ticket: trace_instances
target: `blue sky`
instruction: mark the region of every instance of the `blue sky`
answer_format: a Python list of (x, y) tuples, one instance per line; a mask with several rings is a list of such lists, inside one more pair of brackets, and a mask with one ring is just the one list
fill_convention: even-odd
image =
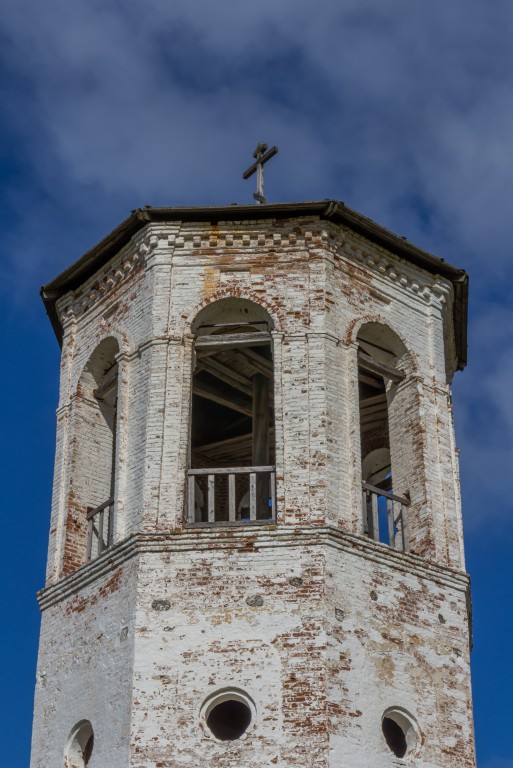
[(432, 0), (428, 3), (415, 0), (260, 0), (259, 4), (236, 0), (48, 0), (4, 3), (0, 17), (0, 127), (1, 321), (4, 357), (0, 385), (2, 398), (3, 552), (0, 560), (1, 676), (4, 692), (2, 766), (28, 766), (31, 713), (38, 634), (38, 612), (34, 594), (43, 584), (49, 513), (59, 352), (37, 290), (122, 220), (132, 208), (140, 206), (250, 202), (254, 184), (240, 179), (258, 140), (279, 145), (280, 152), (267, 169), (266, 192), (270, 201), (336, 198), (471, 273), (469, 367), (454, 380), (458, 443), (460, 447), (467, 559), (473, 582), (474, 632), (473, 675), (479, 768), (513, 768), (512, 550), (513, 384), (512, 190), (513, 182), (513, 10), (510, 0)]

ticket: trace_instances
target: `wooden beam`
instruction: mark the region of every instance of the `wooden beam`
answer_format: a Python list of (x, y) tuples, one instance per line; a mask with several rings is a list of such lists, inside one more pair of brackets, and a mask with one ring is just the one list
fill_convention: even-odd
[(373, 494), (379, 496), (383, 496), (394, 501), (396, 501), (405, 506), (409, 506), (411, 504), (411, 500), (407, 498), (396, 495), (390, 492), (384, 490), (376, 486), (370, 484), (366, 482), (362, 482), (363, 489), (369, 491)]
[(361, 350), (358, 350), (358, 363), (360, 367), (369, 372), (377, 374), (394, 382), (400, 382), (405, 378), (405, 374), (403, 372), (389, 366), (376, 360)]
[(363, 420), (361, 422), (360, 427), (362, 431), (366, 431), (369, 426), (376, 426), (381, 425), (385, 431), (388, 426), (386, 418), (374, 417), (369, 417), (369, 419)]
[[(251, 462), (252, 458), (252, 432), (237, 436), (198, 446), (192, 449), (194, 454), (203, 457), (207, 456), (213, 459), (219, 459), (230, 456), (246, 456)], [(274, 429), (270, 427), (269, 434), (269, 439), (271, 442), (274, 438)]]
[(238, 444), (246, 442), (250, 443), (252, 438), (252, 432), (210, 443), (196, 447), (192, 450), (199, 453), (208, 453), (224, 447), (228, 448), (237, 446)]
[(362, 403), (360, 405), (360, 411), (362, 418), (367, 417), (373, 414), (382, 413), (387, 414), (387, 410), (388, 411), (386, 402), (385, 402), (374, 405), (367, 405), (367, 406)]
[[(382, 420), (377, 420), (360, 425), (360, 430), (362, 434), (371, 431), (376, 428), (384, 426), (385, 422)], [(382, 447), (387, 447), (386, 445)]]
[(362, 382), (368, 384), (368, 385), (377, 389), (382, 389), (384, 385), (383, 381), (379, 379), (373, 378), (364, 374), (360, 369), (358, 372), (358, 379)]
[(268, 466), (254, 467), (255, 466), (212, 468), (195, 468), (188, 470), (188, 476), (205, 475), (220, 475), (237, 474), (264, 473), (268, 474), (275, 471), (275, 466), (266, 465)]
[(258, 346), (270, 344), (271, 338), (269, 332), (257, 332), (253, 333), (227, 334), (215, 334), (197, 337), (195, 344), (196, 349), (208, 349), (217, 348), (222, 349), (244, 346)]
[(262, 365), (267, 372), (272, 374), (273, 370), (273, 365), (272, 361), (256, 352), (251, 349), (245, 349), (240, 351), (246, 356)]
[(251, 397), (253, 392), (253, 389), (251, 380), (218, 361), (212, 358), (208, 358), (200, 361), (197, 366), (195, 373), (199, 373), (200, 370), (204, 370), (211, 375), (222, 381), (226, 384), (238, 390)]
[(273, 369), (272, 362), (252, 350), (248, 348), (237, 349), (238, 354), (246, 358), (256, 372), (262, 374), (271, 380), (273, 377)]
[(195, 348), (195, 354), (197, 358), (202, 361), (206, 358), (217, 355), (220, 350), (217, 348), (212, 349), (206, 348), (199, 349)]
[[(273, 378), (273, 365), (272, 361), (264, 357), (248, 347), (239, 345), (225, 347), (225, 349), (233, 348), (237, 355), (246, 358), (246, 362), (250, 362), (253, 368), (256, 372), (261, 373), (269, 378)], [(223, 350), (223, 346), (213, 348), (201, 347), (196, 349), (198, 361), (196, 371), (201, 364), (202, 365), (206, 358), (216, 355)], [(247, 337), (248, 334), (241, 334)], [(270, 343), (269, 338), (267, 343)]]
[(362, 407), (367, 407), (367, 405), (373, 405), (379, 403), (387, 403), (386, 393), (384, 391), (382, 394), (370, 396), (366, 398), (361, 398), (360, 402)]
[(250, 328), (252, 332), (256, 332), (255, 330), (255, 326), (262, 325), (266, 327), (268, 326), (268, 322), (264, 320), (265, 321), (238, 321), (230, 323), (216, 323), (204, 324), (200, 325), (198, 330), (209, 328), (221, 328), (226, 329), (230, 328), (234, 329), (245, 328)]
[(227, 395), (212, 385), (197, 381), (193, 385), (193, 393), (200, 397), (206, 399), (243, 414), (247, 416), (252, 416), (253, 412), (251, 401), (234, 394)]

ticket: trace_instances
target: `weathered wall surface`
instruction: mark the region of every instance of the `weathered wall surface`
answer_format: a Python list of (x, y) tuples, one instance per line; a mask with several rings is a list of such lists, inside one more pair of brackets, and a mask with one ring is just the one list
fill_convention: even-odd
[(118, 423), (116, 541), (135, 531), (179, 529), (183, 524), (185, 474), (188, 458), (190, 383), (192, 364), (191, 324), (198, 310), (212, 301), (227, 296), (242, 296), (264, 305), (274, 320), (276, 431), (279, 516), (282, 524), (331, 523), (355, 532), (362, 532), (360, 509), (360, 458), (356, 361), (358, 327), (370, 321), (386, 324), (403, 340), (415, 365), (404, 386), (404, 415), (410, 440), (401, 442), (400, 463), (409, 468), (398, 492), (412, 495), (413, 551), (454, 567), (463, 567), (457, 472), (447, 381), (452, 377), (450, 285), (408, 265), (352, 233), (307, 220), (300, 222), (251, 222), (236, 226), (183, 225), (151, 226), (100, 276), (93, 277), (78, 295), (60, 300), (65, 329), (51, 543), (47, 578), (54, 581), (62, 571), (63, 532), (73, 499), (71, 477), (78, 471), (72, 455), (81, 416), (74, 406), (79, 378), (89, 358), (102, 339), (112, 335), (119, 341), (120, 393)]
[[(222, 766), (255, 765), (357, 767), (398, 765), (381, 735), (381, 718), (386, 709), (395, 705), (409, 710), (417, 720), (422, 733), (418, 757), (409, 757), (408, 764), (425, 768), (473, 766), (473, 737), (469, 691), (468, 638), (466, 627), (465, 580), (449, 579), (440, 572), (427, 573), (415, 559), (401, 556), (399, 565), (375, 544), (360, 548), (346, 538), (325, 548), (322, 535), (303, 530), (304, 546), (266, 534), (248, 542), (209, 536), (208, 551), (200, 533), (197, 547), (190, 541), (173, 554), (147, 557), (141, 562), (136, 636), (133, 741), (132, 766), (189, 765), (196, 761)], [(246, 691), (256, 703), (256, 721), (244, 741), (217, 743), (200, 720), (201, 705), (210, 693), (228, 686)]]
[[(470, 653), (465, 579), (437, 568), (426, 568), (420, 559), (398, 554), (378, 545), (367, 545), (363, 548), (356, 542), (341, 541), (327, 552), (326, 606), (327, 610), (327, 692), (330, 729), (331, 766), (363, 768), (405, 764), (427, 768), (471, 768), (475, 766), (469, 658)], [(399, 761), (389, 750), (382, 735), (381, 718), (389, 708), (405, 710), (415, 718), (419, 729), (418, 750)]]
[[(239, 537), (207, 536), (202, 533), (176, 545), (184, 548), (165, 555), (146, 555), (141, 562), (135, 649), (134, 699), (140, 704), (133, 709), (132, 767), (164, 765), (187, 766), (198, 764), (267, 766), (272, 765), (325, 764), (327, 739), (324, 714), (325, 682), (325, 642), (322, 602), (324, 586), (324, 558), (319, 550), (280, 548), (278, 561), (271, 535), (264, 536), (267, 546), (261, 550), (255, 542)], [(202, 722), (200, 712), (203, 702), (214, 691), (232, 686), (248, 693), (256, 704), (257, 718), (244, 739), (233, 742), (217, 742)]]
[[(105, 765), (156, 768), (194, 764), (275, 766), (383, 767), (401, 764), (388, 749), (381, 733), (381, 717), (389, 707), (406, 709), (419, 723), (419, 749), (406, 762), (419, 768), (470, 768), (474, 765), (466, 600), (467, 578), (353, 536), (314, 526), (288, 533), (260, 525), (252, 532), (199, 530), (171, 535), (160, 534), (140, 542), (140, 553), (128, 565), (101, 579), (99, 592), (87, 587), (48, 610), (43, 632), (45, 650), (40, 659), (37, 711), (45, 715), (36, 721), (34, 745), (42, 766), (59, 754), (73, 724), (86, 717), (95, 727), (95, 755), (91, 767)], [(210, 694), (226, 688), (242, 690), (254, 700), (257, 715), (244, 739), (218, 743), (203, 722), (200, 709)]]
[[(88, 719), (93, 724), (95, 739), (91, 768), (125, 768), (129, 763), (129, 746), (132, 697), (133, 658), (136, 599), (137, 562), (133, 560), (117, 568), (102, 567), (103, 573), (95, 573), (95, 564), (86, 565), (86, 571), (69, 576), (63, 600), (57, 591), (47, 593), (41, 629), (35, 700), (31, 768), (63, 767), (66, 747), (71, 731), (78, 722)], [(79, 579), (74, 591), (72, 581)]]
[[(366, 767), (404, 764), (388, 752), (379, 728), (386, 706), (405, 707), (417, 717), (425, 744), (409, 764), (424, 768), (473, 768), (464, 567), (457, 467), (448, 389), (455, 368), (451, 284), (403, 262), (348, 230), (312, 218), (298, 221), (149, 225), (105, 270), (58, 304), (65, 327), (47, 582), (52, 595), (76, 578), (76, 593), (45, 609), (41, 642), (32, 768), (59, 764), (70, 727), (82, 717), (92, 720), (96, 736), (91, 768), (166, 768), (185, 764)], [(194, 317), (208, 302), (235, 295), (262, 304), (273, 319), (276, 431), (277, 528), (265, 531), (197, 532), (184, 527), (188, 459)], [(358, 329), (369, 321), (385, 324), (403, 341), (412, 362), (401, 392), (408, 439), (400, 442), (395, 458), (403, 465), (398, 492), (411, 495), (412, 551), (423, 560), (389, 550), (363, 538), (357, 365)], [(97, 567), (92, 562), (63, 579), (64, 545), (70, 515), (78, 429), (77, 386), (85, 365), (98, 344), (108, 336), (117, 339), (119, 375), (115, 548), (99, 560), (112, 558), (124, 572), (116, 591), (101, 592), (111, 573), (83, 587), (81, 581)], [(220, 746), (199, 723), (199, 708), (209, 692), (229, 684), (245, 689), (257, 704), (257, 721), (244, 740)], [(262, 605), (247, 605), (247, 597), (262, 596)], [(67, 610), (74, 601), (85, 601), (80, 612)]]

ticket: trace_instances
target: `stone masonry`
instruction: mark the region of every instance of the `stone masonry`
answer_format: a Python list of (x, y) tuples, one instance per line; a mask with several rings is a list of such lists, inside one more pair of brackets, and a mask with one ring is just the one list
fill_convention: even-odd
[[(423, 768), (475, 768), (470, 681), (469, 583), (464, 564), (458, 469), (451, 410), (450, 384), (455, 371), (464, 366), (462, 291), (465, 274), (411, 246), (339, 204), (327, 203), (191, 209), (151, 209), (136, 213), (80, 261), (42, 290), (62, 346), (56, 457), (46, 587), (38, 594), (43, 614), (38, 665), (31, 767), (148, 768), (216, 767)], [(276, 464), (276, 522), (226, 526), (187, 525), (187, 483), (195, 317), (204, 307), (227, 297), (246, 299), (264, 308), (272, 320)], [(389, 414), (395, 492), (409, 499), (410, 548), (405, 553), (364, 536), (358, 392), (358, 333), (367, 323), (390, 329), (407, 351), (404, 376)], [(86, 563), (87, 499), (98, 505), (108, 493), (109, 430), (92, 432), (101, 419), (115, 418), (113, 546)], [(208, 697), (225, 690), (241, 691), (252, 704), (252, 722), (240, 739), (219, 742), (208, 729), (203, 710)], [(400, 758), (388, 746), (381, 729), (384, 712), (397, 710), (415, 722), (415, 746)], [(92, 362), (98, 349), (117, 369), (117, 407), (101, 414), (92, 394), (99, 385)], [(86, 720), (95, 732), (90, 760), (73, 762), (66, 751), (73, 728)]]

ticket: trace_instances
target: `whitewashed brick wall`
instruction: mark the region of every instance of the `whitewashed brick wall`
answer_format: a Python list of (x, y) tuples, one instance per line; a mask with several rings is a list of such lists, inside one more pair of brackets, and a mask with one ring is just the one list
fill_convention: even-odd
[[(295, 220), (208, 224), (149, 224), (102, 272), (59, 302), (64, 331), (56, 461), (46, 589), (41, 596), (43, 611), (31, 768), (63, 765), (64, 744), (75, 722), (90, 719), (96, 733), (90, 768), (169, 768), (184, 765), (373, 767), (409, 764), (422, 768), (474, 768), (468, 652), (469, 639), (457, 463), (448, 388), (455, 368), (451, 283), (412, 266), (344, 228), (306, 217)], [(184, 528), (194, 317), (207, 303), (230, 295), (261, 303), (274, 320), (277, 493), (277, 528), (192, 531)], [(404, 382), (390, 426), (402, 435), (394, 460), (399, 481), (412, 496), (412, 554), (394, 552), (363, 537), (356, 339), (360, 327), (370, 321), (388, 325), (410, 351), (412, 371)], [(77, 384), (94, 349), (108, 336), (120, 344), (115, 547), (97, 560), (66, 573), (64, 551), (76, 473), (88, 480), (74, 451)], [(228, 685), (246, 689), (257, 705), (257, 719), (246, 740), (216, 744), (199, 721), (201, 703), (214, 689)], [(423, 742), (417, 756), (401, 761), (388, 750), (381, 734), (381, 715), (390, 706), (405, 707), (418, 720)], [(258, 594), (264, 599), (261, 607), (250, 607), (245, 599)], [(124, 276), (111, 285), (107, 275), (118, 268)]]

